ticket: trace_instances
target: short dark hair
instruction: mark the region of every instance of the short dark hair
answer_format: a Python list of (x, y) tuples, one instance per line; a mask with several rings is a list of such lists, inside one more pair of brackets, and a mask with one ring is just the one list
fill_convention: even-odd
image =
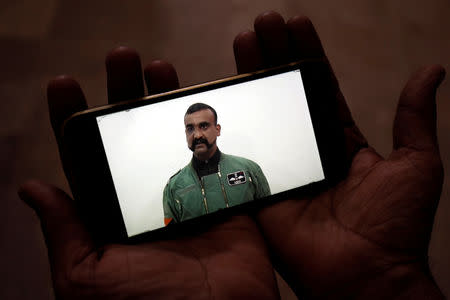
[(187, 110), (185, 114), (185, 116), (196, 112), (199, 111), (208, 109), (212, 111), (214, 115), (215, 119), (215, 125), (217, 125), (217, 114), (215, 110), (215, 109), (208, 105), (203, 103), (194, 103), (196, 104), (192, 104)]

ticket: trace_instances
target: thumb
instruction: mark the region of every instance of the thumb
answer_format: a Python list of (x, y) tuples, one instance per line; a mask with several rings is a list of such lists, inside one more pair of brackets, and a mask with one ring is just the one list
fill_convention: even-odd
[(408, 82), (402, 92), (399, 102), (393, 128), (394, 150), (403, 147), (411, 148), (415, 150), (437, 150), (436, 123), (436, 91), (445, 76), (445, 71), (442, 66), (434, 65), (420, 70), (413, 75)]
[(93, 244), (89, 235), (78, 216), (72, 199), (61, 190), (53, 186), (34, 180), (27, 182), (20, 187), (18, 191), (19, 197), (27, 204), (34, 209), (40, 219), (43, 233), (47, 244), (50, 262), (56, 271), (66, 271), (79, 262), (89, 254), (93, 248)]

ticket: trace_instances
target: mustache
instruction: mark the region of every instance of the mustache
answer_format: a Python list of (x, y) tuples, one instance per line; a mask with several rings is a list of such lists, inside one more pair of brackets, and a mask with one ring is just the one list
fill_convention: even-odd
[(198, 138), (200, 139), (195, 139), (192, 144), (192, 147), (194, 147), (199, 144), (204, 144), (209, 148), (211, 146), (209, 142), (206, 139), (202, 138)]

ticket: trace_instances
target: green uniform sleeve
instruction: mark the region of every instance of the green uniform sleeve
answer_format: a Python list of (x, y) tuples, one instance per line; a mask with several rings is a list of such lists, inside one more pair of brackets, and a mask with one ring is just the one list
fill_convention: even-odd
[(164, 219), (165, 225), (167, 225), (172, 222), (178, 223), (179, 221), (177, 208), (176, 210), (176, 204), (170, 189), (169, 182), (164, 189), (163, 196), (163, 201)]
[(268, 196), (272, 195), (271, 194), (270, 188), (267, 180), (263, 172), (259, 166), (258, 164), (254, 163), (253, 172), (253, 179), (256, 189), (256, 194), (255, 196), (258, 200), (258, 198), (262, 198)]

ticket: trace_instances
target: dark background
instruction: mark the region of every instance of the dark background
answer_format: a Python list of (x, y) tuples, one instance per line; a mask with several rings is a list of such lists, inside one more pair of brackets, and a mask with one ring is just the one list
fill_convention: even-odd
[[(255, 15), (267, 10), (276, 10), (286, 18), (300, 13), (310, 17), (315, 25), (334, 68), (355, 119), (371, 144), (385, 157), (390, 151), (392, 122), (399, 93), (411, 72), (423, 65), (440, 62), (450, 72), (450, 49), (450, 4), (449, 0), (409, 1), (366, 0), (280, 1), (259, 0), (237, 1), (185, 0), (181, 1), (157, 0), (124, 1), (76, 0), (22, 0), (0, 4), (0, 140), (1, 194), (2, 208), (0, 212), (0, 299), (53, 299), (46, 249), (37, 217), (16, 195), (17, 186), (27, 178), (39, 178), (67, 189), (48, 119), (45, 91), (47, 81), (63, 72), (78, 78), (91, 106), (106, 103), (106, 78), (104, 68), (104, 55), (115, 46), (126, 45), (137, 49), (141, 54), (143, 64), (161, 58), (172, 62), (177, 69), (182, 87), (236, 74), (232, 50), (232, 40), (240, 30), (251, 29)], [(443, 192), (435, 221), (429, 254), (432, 272), (445, 295), (450, 297), (450, 179), (446, 176)], [(438, 90), (438, 132), (445, 171), (450, 169), (450, 82), (448, 78)], [(282, 299), (295, 299), (284, 283), (280, 281)]]

